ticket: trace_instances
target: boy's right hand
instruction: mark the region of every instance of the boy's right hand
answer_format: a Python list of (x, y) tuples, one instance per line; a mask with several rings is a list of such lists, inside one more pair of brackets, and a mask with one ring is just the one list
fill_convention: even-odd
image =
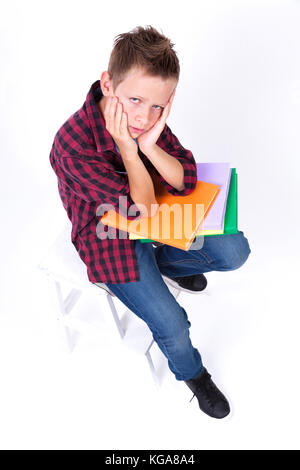
[(106, 128), (111, 135), (118, 146), (123, 160), (128, 154), (131, 158), (133, 154), (137, 154), (137, 147), (136, 143), (129, 133), (128, 128), (127, 120), (127, 116), (125, 112), (123, 112), (123, 104), (118, 102), (118, 97), (108, 97), (107, 105), (104, 112), (104, 115), (106, 123)]

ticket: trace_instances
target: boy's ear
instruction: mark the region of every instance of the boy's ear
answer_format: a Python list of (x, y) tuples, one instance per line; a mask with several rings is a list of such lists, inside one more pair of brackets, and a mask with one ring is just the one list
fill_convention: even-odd
[(104, 96), (109, 96), (113, 93), (112, 82), (109, 74), (107, 71), (103, 71), (105, 72), (102, 72), (100, 80), (101, 85), (101, 89)]

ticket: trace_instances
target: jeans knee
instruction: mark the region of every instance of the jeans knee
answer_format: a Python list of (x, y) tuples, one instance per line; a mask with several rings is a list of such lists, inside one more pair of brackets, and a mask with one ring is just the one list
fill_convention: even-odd
[(177, 324), (177, 326), (173, 325), (173, 327), (165, 331), (161, 334), (157, 333), (157, 332), (153, 334), (153, 337), (156, 342), (164, 343), (162, 344), (169, 350), (176, 350), (180, 349), (185, 348), (190, 341), (189, 330), (191, 324), (188, 320), (187, 322), (181, 322)]
[(250, 249), (249, 251), (245, 251), (241, 253), (240, 254), (235, 261), (231, 267), (232, 271), (233, 270), (240, 268), (247, 260), (251, 251)]
[(239, 239), (238, 241), (239, 242), (232, 245), (232, 250), (227, 254), (226, 265), (227, 270), (235, 270), (241, 267), (247, 260), (251, 252), (251, 251), (247, 238), (242, 235)]

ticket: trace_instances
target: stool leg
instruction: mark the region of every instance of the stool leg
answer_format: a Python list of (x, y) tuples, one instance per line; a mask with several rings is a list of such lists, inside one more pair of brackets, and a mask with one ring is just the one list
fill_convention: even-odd
[(152, 340), (146, 352), (145, 353), (146, 358), (148, 362), (152, 376), (156, 385), (159, 386), (160, 386), (160, 380), (156, 372), (153, 362), (150, 352), (150, 350), (154, 342), (154, 340)]
[(75, 341), (74, 334), (72, 334), (72, 330), (65, 325), (64, 321), (65, 317), (70, 311), (81, 294), (81, 292), (76, 289), (72, 289), (65, 302), (63, 299), (62, 293), (61, 286), (59, 282), (55, 280), (55, 286), (58, 303), (59, 311), (59, 319), (63, 327), (64, 334), (67, 341), (69, 352), (73, 351), (75, 345)]
[(121, 339), (123, 339), (125, 332), (123, 328), (113, 300), (112, 295), (107, 292), (106, 297), (110, 307), (113, 317), (115, 323), (117, 327)]
[[(113, 319), (117, 327), (118, 332), (122, 340), (125, 334), (125, 330), (122, 325), (116, 308), (111, 294), (107, 291), (106, 297), (110, 307), (112, 313)], [(145, 353), (146, 358), (153, 378), (156, 385), (160, 387), (160, 380), (156, 372), (150, 352), (150, 350), (155, 340), (152, 340)], [(173, 292), (172, 293), (176, 300), (180, 294), (180, 289), (172, 287)]]

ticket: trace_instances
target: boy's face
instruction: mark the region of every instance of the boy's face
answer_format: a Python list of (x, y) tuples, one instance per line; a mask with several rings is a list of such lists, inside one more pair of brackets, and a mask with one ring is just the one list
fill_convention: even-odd
[(177, 84), (177, 80), (173, 79), (164, 79), (160, 77), (153, 77), (146, 75), (144, 70), (140, 68), (133, 68), (127, 75), (124, 81), (119, 84), (113, 94), (112, 82), (108, 72), (103, 72), (101, 76), (101, 87), (104, 96), (99, 103), (102, 114), (107, 102), (107, 96), (117, 96), (119, 100), (123, 105), (123, 111), (127, 112), (128, 120), (128, 129), (132, 137), (136, 138), (144, 132), (148, 131), (156, 122), (160, 118), (161, 114)]

